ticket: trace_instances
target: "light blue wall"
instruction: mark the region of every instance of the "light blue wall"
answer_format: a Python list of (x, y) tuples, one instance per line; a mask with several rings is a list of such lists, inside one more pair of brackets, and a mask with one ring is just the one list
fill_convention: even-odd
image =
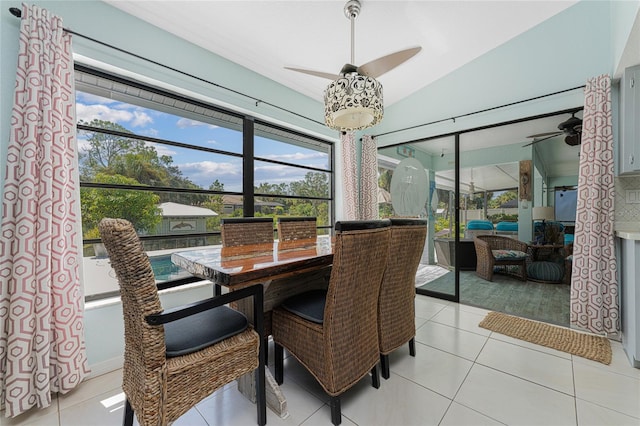
[(629, 0), (621, 1), (611, 1), (611, 27), (612, 61), (613, 67), (611, 73), (621, 73), (623, 70), (619, 67), (621, 58), (626, 45), (629, 39), (631, 30), (635, 20), (640, 19), (640, 0)]
[[(382, 123), (370, 130), (375, 134), (401, 129), (551, 93), (583, 85), (588, 78), (606, 73), (611, 74), (613, 69), (610, 30), (610, 3), (605, 1), (582, 1), (526, 32), (502, 45), (417, 92), (413, 95), (387, 108)], [(539, 101), (490, 113), (486, 113), (446, 123), (379, 137), (377, 142), (382, 146), (431, 135), (436, 135), (454, 131), (572, 107), (583, 104), (583, 95), (581, 89), (549, 100)]]

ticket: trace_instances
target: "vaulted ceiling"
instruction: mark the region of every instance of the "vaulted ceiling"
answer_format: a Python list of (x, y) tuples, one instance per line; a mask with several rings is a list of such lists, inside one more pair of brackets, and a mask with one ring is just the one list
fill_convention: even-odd
[[(351, 62), (351, 25), (344, 12), (346, 0), (249, 1), (171, 1), (105, 0), (111, 5), (310, 97), (321, 101), (328, 80), (284, 69), (285, 65), (337, 74), (345, 63)], [(389, 106), (506, 42), (576, 3), (571, 1), (401, 1), (361, 0), (361, 14), (355, 19), (355, 65), (360, 65), (393, 52), (420, 45), (423, 51), (404, 64), (380, 77), (384, 89), (385, 105)]]

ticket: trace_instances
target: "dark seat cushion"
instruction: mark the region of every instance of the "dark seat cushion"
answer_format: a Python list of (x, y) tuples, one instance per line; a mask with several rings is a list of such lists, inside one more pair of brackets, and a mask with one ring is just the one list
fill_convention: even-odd
[(248, 326), (248, 321), (244, 314), (225, 306), (220, 306), (164, 325), (165, 333), (166, 354), (167, 358), (181, 356), (195, 352), (246, 330)]
[(293, 296), (287, 299), (282, 303), (282, 307), (288, 311), (305, 319), (321, 325), (323, 322), (327, 291), (325, 290), (313, 290)]

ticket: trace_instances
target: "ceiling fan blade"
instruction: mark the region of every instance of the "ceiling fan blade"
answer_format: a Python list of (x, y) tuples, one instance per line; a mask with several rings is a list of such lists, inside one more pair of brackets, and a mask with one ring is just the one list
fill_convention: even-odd
[(357, 72), (362, 75), (374, 78), (376, 78), (385, 73), (398, 66), (411, 58), (421, 51), (421, 47), (415, 47), (393, 53), (379, 58), (369, 62), (357, 68)]
[(553, 131), (551, 132), (546, 132), (527, 136), (527, 138), (534, 138), (555, 135), (553, 136), (562, 134), (562, 131)]
[(561, 134), (561, 132), (559, 133), (557, 132), (550, 136), (549, 136), (539, 139), (535, 139), (531, 142), (527, 144), (523, 145), (523, 147), (526, 147), (537, 143), (545, 140), (550, 139)]
[(319, 71), (309, 70), (297, 68), (287, 67), (283, 67), (286, 69), (318, 77), (325, 78), (331, 80), (335, 80), (339, 78), (340, 76), (336, 74), (333, 74)]

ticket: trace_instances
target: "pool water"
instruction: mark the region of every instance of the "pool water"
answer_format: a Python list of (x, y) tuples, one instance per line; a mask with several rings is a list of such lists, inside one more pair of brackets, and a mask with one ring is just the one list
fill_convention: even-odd
[(160, 256), (149, 257), (156, 281), (167, 281), (185, 277), (190, 275), (188, 272), (172, 263), (171, 259), (171, 255), (164, 255)]

